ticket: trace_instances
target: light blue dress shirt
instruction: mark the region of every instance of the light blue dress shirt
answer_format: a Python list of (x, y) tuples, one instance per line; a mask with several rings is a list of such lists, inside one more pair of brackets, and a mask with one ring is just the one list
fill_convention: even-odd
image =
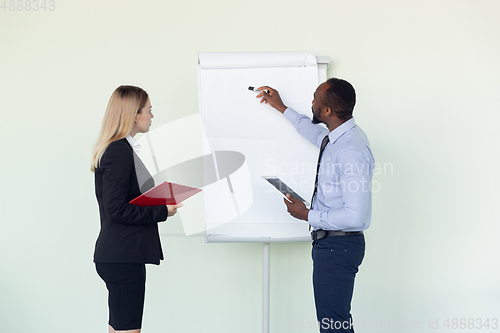
[(320, 163), (320, 167), (318, 175), (318, 189), (313, 203), (308, 215), (308, 222), (314, 229), (352, 231), (361, 231), (367, 229), (371, 223), (372, 201), (371, 185), (374, 168), (374, 158), (370, 149), (368, 138), (352, 118), (330, 132), (322, 126), (313, 124), (310, 118), (297, 112), (289, 107), (284, 113), (285, 117), (294, 125), (299, 134), (319, 148), (324, 137), (329, 134), (329, 142), (325, 148)]

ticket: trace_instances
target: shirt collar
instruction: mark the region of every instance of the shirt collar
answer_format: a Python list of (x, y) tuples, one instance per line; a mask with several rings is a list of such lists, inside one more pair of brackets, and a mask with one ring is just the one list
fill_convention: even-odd
[(127, 135), (127, 137), (126, 138), (129, 143), (133, 149), (136, 154), (140, 154), (139, 153), (141, 149), (141, 145), (137, 143), (137, 142), (131, 135)]
[(351, 118), (343, 123), (338, 127), (329, 133), (329, 142), (333, 144), (340, 137), (346, 132), (356, 126), (356, 124), (354, 118)]

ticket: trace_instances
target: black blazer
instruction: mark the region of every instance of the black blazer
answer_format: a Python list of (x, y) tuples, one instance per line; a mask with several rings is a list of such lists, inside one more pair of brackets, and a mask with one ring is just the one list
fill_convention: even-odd
[[(102, 156), (99, 167), (95, 169), (95, 190), (100, 212), (101, 228), (95, 247), (94, 262), (99, 263), (146, 263), (159, 264), (163, 257), (157, 222), (166, 221), (168, 215), (166, 206), (142, 207), (131, 205), (129, 201), (140, 195), (141, 191), (136, 172), (136, 167), (145, 168), (140, 159), (134, 157), (134, 151), (125, 138), (110, 144)], [(143, 188), (143, 192), (153, 187), (155, 182), (150, 179)]]

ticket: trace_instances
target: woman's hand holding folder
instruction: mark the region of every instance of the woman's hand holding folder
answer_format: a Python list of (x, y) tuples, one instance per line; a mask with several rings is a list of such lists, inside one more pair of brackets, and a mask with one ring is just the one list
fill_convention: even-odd
[(169, 217), (175, 215), (177, 211), (177, 209), (183, 206), (183, 205), (181, 202), (180, 204), (172, 205), (166, 205)]

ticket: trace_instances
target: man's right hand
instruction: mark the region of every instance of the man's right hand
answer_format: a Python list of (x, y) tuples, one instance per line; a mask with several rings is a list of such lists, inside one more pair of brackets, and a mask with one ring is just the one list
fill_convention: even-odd
[[(256, 89), (262, 91), (255, 97), (258, 98), (262, 97), (260, 103), (264, 103), (269, 104), (269, 105), (277, 110), (282, 113), (287, 109), (287, 107), (283, 102), (277, 90), (267, 86), (263, 86)], [(263, 90), (269, 90), (269, 93), (267, 93)]]
[(183, 205), (181, 202), (180, 204), (174, 205), (166, 205), (169, 217), (175, 215), (177, 211), (177, 208), (179, 208), (183, 206)]

